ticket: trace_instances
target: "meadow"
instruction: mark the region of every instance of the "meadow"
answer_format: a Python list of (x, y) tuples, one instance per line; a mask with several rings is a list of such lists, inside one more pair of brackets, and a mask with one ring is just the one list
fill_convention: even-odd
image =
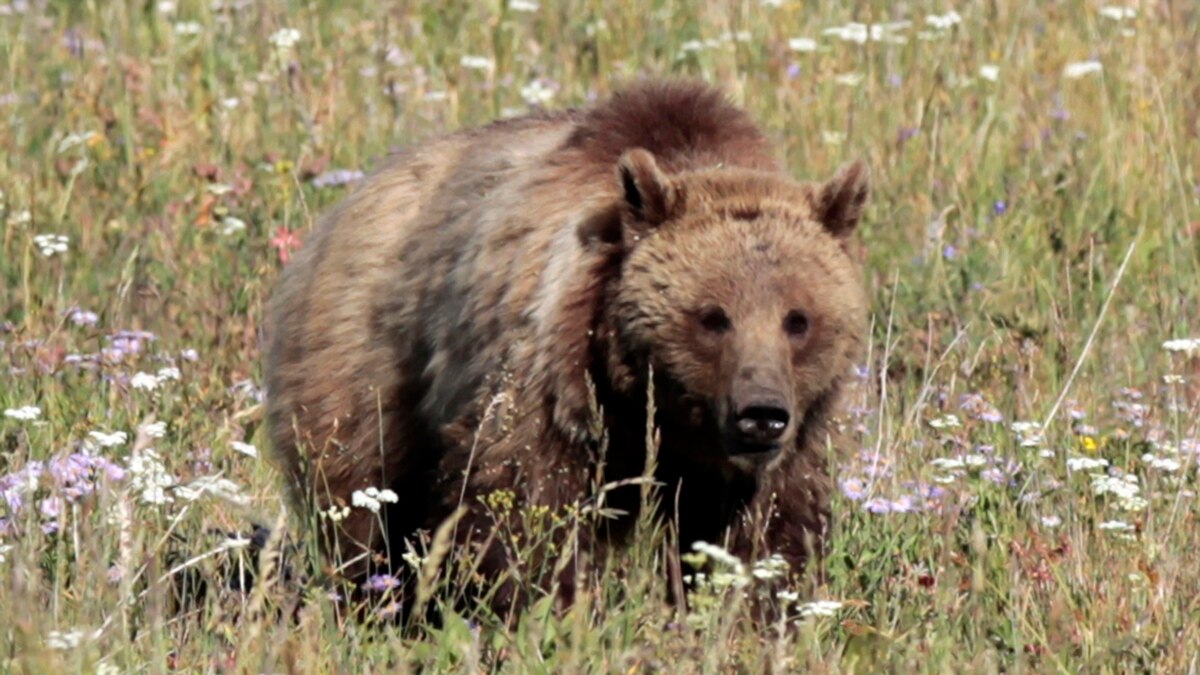
[[(1200, 643), (1197, 476), (1200, 425), (1200, 8), (1189, 2), (896, 2), (507, 0), (426, 2), (282, 0), (7, 1), (0, 3), (0, 613), (0, 671), (9, 672), (882, 672), (1197, 672)], [(348, 617), (322, 564), (304, 538), (284, 566), (277, 555), (301, 530), (304, 514), (287, 513), (264, 433), (263, 306), (278, 274), (319, 217), (392, 149), (450, 130), (543, 107), (583, 105), (631, 79), (652, 74), (695, 75), (722, 86), (763, 124), (795, 177), (819, 179), (855, 156), (870, 162), (874, 189), (862, 230), (873, 309), (871, 348), (844, 419), (854, 444), (836, 459), (836, 525), (822, 583), (782, 591), (791, 608), (777, 626), (755, 625), (744, 603), (771, 568), (738, 569), (707, 548), (718, 569), (684, 613), (667, 607), (659, 566), (662, 532), (654, 527), (562, 616), (538, 607), (510, 629), (485, 616), (456, 616), (407, 634), (388, 623), (388, 585), (361, 618)], [(250, 523), (272, 527), (259, 583), (246, 592), (230, 581), (248, 557)]]

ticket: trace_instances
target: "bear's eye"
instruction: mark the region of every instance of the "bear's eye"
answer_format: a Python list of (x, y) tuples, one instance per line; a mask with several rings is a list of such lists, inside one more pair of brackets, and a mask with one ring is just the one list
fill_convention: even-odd
[(699, 322), (704, 329), (715, 333), (723, 333), (731, 329), (732, 325), (731, 321), (723, 309), (716, 307), (711, 307), (702, 311), (700, 315)]
[(797, 310), (793, 310), (786, 315), (783, 324), (784, 329), (791, 337), (800, 337), (807, 333), (809, 326), (809, 321), (807, 317), (804, 313)]

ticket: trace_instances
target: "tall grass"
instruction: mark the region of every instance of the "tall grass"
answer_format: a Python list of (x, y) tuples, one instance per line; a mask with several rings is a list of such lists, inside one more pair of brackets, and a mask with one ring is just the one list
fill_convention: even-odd
[[(990, 671), (1195, 672), (1200, 630), (1196, 483), (1200, 385), (1200, 287), (1200, 13), (1190, 2), (1140, 2), (1134, 17), (1095, 3), (700, 2), (695, 0), (519, 2), (126, 2), (0, 3), (0, 410), (0, 519), (0, 670), (34, 672), (505, 670), (511, 672)], [(304, 514), (285, 514), (277, 476), (267, 462), (260, 391), (262, 304), (295, 240), (389, 149), (536, 106), (581, 105), (642, 74), (695, 74), (723, 86), (767, 128), (797, 178), (825, 177), (846, 158), (867, 157), (875, 178), (864, 232), (874, 313), (871, 353), (846, 419), (856, 446), (838, 459), (837, 524), (822, 586), (802, 589), (786, 631), (751, 622), (740, 592), (716, 584), (697, 594), (689, 616), (666, 605), (662, 527), (654, 525), (560, 616), (542, 602), (511, 629), (485, 616), (448, 616), (409, 636), (382, 620), (387, 599), (358, 619), (346, 615), (306, 539), (289, 559), (277, 559)], [(255, 591), (228, 588), (248, 548), (225, 533), (246, 532), (250, 521), (276, 526)], [(840, 601), (830, 617), (816, 612), (811, 600)]]

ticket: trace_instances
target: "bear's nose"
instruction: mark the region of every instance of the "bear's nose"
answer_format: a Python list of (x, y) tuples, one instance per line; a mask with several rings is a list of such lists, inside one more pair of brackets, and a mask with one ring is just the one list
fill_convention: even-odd
[(737, 428), (745, 442), (762, 444), (774, 442), (782, 436), (787, 429), (790, 418), (788, 410), (777, 405), (765, 404), (746, 406), (738, 415), (736, 422)]

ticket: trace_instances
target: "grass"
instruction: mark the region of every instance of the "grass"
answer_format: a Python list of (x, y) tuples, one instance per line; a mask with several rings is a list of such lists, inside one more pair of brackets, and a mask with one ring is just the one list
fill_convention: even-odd
[[(1200, 447), (1200, 357), (1162, 344), (1200, 335), (1199, 13), (1186, 2), (1143, 3), (1136, 17), (1116, 20), (1094, 3), (958, 3), (960, 22), (938, 29), (925, 17), (950, 11), (943, 3), (855, 3), (566, 0), (523, 12), (519, 2), (180, 2), (15, 2), (0, 5), (0, 368), (0, 443), (0, 670), (30, 672), (501, 670), (511, 672), (993, 671), (1194, 672), (1200, 635), (1196, 462)], [(651, 73), (692, 73), (724, 86), (768, 128), (797, 177), (824, 177), (846, 159), (863, 155), (873, 167), (874, 190), (864, 229), (874, 313), (872, 350), (847, 420), (856, 446), (838, 460), (837, 526), (824, 584), (797, 599), (841, 601), (833, 616), (810, 616), (783, 633), (748, 622), (737, 591), (700, 593), (691, 617), (665, 607), (653, 531), (563, 617), (537, 609), (511, 630), (479, 615), (408, 637), (382, 623), (348, 620), (319, 586), (269, 578), (249, 594), (219, 587), (244, 549), (223, 550), (224, 532), (246, 531), (251, 518), (290, 532), (301, 518), (284, 512), (277, 476), (268, 463), (260, 397), (263, 304), (286, 252), (345, 191), (330, 170), (368, 170), (388, 149), (528, 108), (581, 104), (630, 78)], [(832, 26), (911, 20), (863, 43), (824, 33)], [(208, 594), (180, 604), (180, 580), (208, 582)], [(66, 235), (66, 251), (44, 255), (41, 234)], [(303, 547), (293, 564), (311, 577), (321, 564)], [(1100, 70), (1068, 78), (1068, 65), (1091, 60)]]

